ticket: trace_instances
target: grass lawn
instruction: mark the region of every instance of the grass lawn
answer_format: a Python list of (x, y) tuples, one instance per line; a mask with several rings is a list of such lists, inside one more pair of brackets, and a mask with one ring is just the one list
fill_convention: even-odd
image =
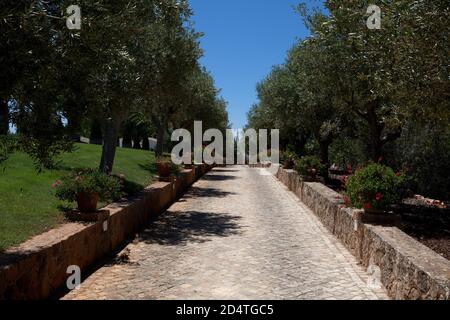
[[(62, 162), (58, 170), (36, 173), (31, 160), (26, 154), (20, 153), (13, 154), (7, 162), (5, 171), (0, 169), (0, 251), (12, 246), (19, 244), (34, 235), (39, 234), (56, 226), (64, 221), (63, 216), (57, 208), (62, 203), (55, 198), (52, 184), (59, 178), (77, 168), (97, 168), (101, 155), (101, 146), (77, 144), (77, 150), (71, 154), (66, 154), (61, 158)], [(127, 184), (135, 190), (140, 189), (151, 183), (156, 174), (154, 153), (147, 151), (127, 149), (117, 149), (114, 173), (126, 175)]]

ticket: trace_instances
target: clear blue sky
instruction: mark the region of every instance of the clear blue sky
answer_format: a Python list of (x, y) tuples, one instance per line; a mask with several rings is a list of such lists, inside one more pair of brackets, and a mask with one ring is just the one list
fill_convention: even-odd
[[(302, 0), (189, 0), (195, 16), (193, 18), (196, 30), (205, 34), (201, 41), (201, 45), (204, 50), (204, 57), (201, 62), (212, 74), (216, 82), (216, 86), (222, 90), (221, 94), (228, 102), (228, 111), (233, 128), (242, 128), (247, 122), (246, 114), (251, 106), (257, 101), (256, 92), (256, 84), (268, 74), (273, 66), (283, 62), (287, 52), (293, 45), (298, 38), (304, 38), (308, 34), (299, 15), (294, 11), (293, 6), (299, 4)], [(302, 1), (315, 6), (322, 4), (318, 0)]]

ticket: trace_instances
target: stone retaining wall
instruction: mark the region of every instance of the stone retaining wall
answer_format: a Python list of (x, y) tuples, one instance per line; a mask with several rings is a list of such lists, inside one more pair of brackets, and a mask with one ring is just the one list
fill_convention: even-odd
[(361, 223), (361, 211), (343, 207), (339, 194), (322, 184), (303, 182), (298, 174), (294, 171), (280, 168), (276, 177), (301, 199), (318, 217), (330, 232), (334, 234), (361, 263), (364, 267), (378, 267), (381, 271), (381, 281), (390, 296), (395, 299), (434, 299), (450, 300), (450, 261), (420, 243), (397, 228), (371, 225)]
[(128, 239), (132, 237), (146, 226), (151, 218), (163, 212), (185, 192), (188, 187), (210, 170), (211, 166), (203, 165), (191, 170), (184, 170), (174, 183), (158, 182), (150, 186), (135, 196), (110, 205), (105, 208), (111, 213), (102, 221), (92, 224), (68, 223), (35, 237), (19, 246), (0, 254), (0, 300), (9, 299), (46, 299), (57, 289), (64, 286), (68, 276), (67, 267), (73, 265), (79, 266), (82, 272), (91, 266), (96, 261), (117, 248)]

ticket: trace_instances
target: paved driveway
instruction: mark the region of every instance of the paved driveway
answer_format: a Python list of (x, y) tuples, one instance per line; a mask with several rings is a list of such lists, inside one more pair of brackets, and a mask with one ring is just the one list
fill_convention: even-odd
[(311, 211), (271, 175), (263, 174), (263, 170), (237, 166), (216, 169), (194, 185), (185, 197), (175, 204), (121, 253), (121, 257), (102, 267), (88, 278), (79, 289), (68, 294), (63, 299), (370, 299), (386, 298), (384, 291), (372, 291), (367, 285), (367, 275), (352, 256), (320, 223)]

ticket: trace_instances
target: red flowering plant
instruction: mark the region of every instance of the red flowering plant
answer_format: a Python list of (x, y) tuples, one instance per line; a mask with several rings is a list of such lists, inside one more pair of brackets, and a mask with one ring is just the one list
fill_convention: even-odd
[(378, 164), (370, 164), (367, 166), (357, 170), (353, 176), (349, 177), (346, 186), (346, 194), (349, 200), (350, 205), (357, 208), (362, 208), (366, 210), (378, 210), (385, 211), (393, 204), (399, 201), (401, 197), (400, 189), (404, 182), (404, 173), (395, 173), (391, 168)]

